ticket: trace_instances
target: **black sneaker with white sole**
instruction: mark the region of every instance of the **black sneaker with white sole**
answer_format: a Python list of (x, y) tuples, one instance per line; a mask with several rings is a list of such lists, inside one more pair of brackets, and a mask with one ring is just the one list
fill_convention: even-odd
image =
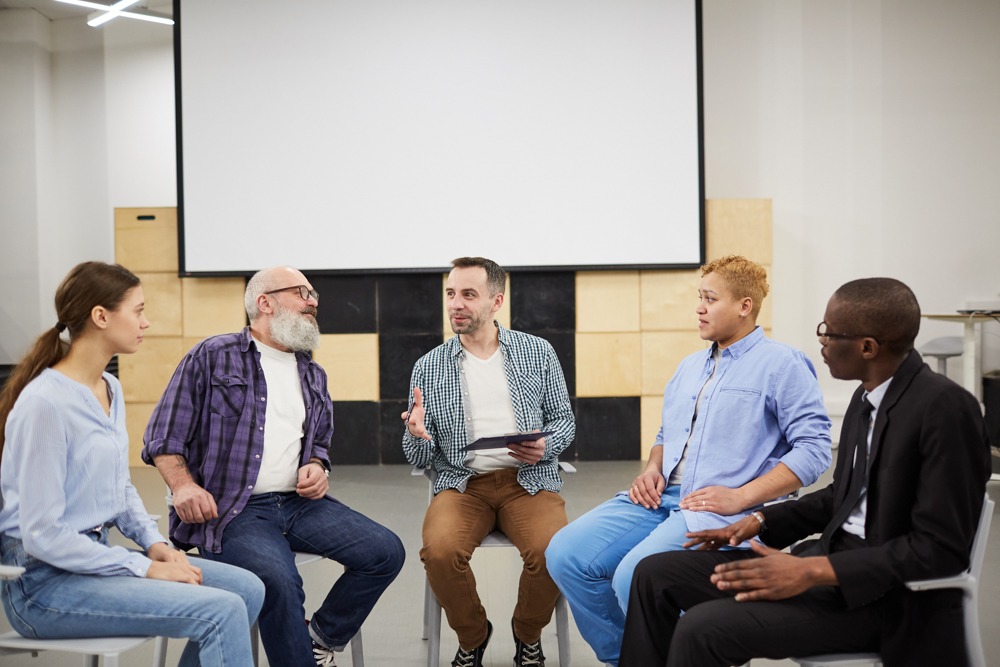
[(541, 645), (541, 640), (531, 643), (524, 642), (519, 639), (513, 629), (513, 619), (511, 620), (512, 632), (514, 636), (515, 646), (514, 667), (544, 667), (545, 663), (545, 657)]
[(491, 623), (487, 620), (487, 635), (485, 640), (477, 647), (469, 651), (464, 651), (460, 646), (450, 667), (483, 667), (483, 657), (487, 646), (492, 634), (493, 629)]

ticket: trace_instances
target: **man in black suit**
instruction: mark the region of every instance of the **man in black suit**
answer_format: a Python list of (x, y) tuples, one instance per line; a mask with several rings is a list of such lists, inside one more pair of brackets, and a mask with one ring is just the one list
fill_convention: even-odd
[[(861, 381), (845, 415), (832, 485), (798, 499), (766, 508), (722, 529), (689, 533), (688, 551), (658, 554), (644, 559), (634, 573), (620, 663), (620, 667), (735, 665), (758, 656), (775, 659), (835, 652), (879, 651), (886, 666), (967, 665), (960, 591), (945, 590), (914, 593), (905, 588), (904, 582), (954, 575), (966, 569), (990, 468), (985, 427), (977, 400), (957, 384), (930, 370), (912, 346), (920, 324), (920, 308), (910, 288), (886, 277), (849, 281), (832, 296), (817, 331), (823, 358), (835, 378)], [(795, 556), (778, 550), (816, 533), (821, 538), (795, 549)], [(717, 550), (756, 537), (750, 552)]]

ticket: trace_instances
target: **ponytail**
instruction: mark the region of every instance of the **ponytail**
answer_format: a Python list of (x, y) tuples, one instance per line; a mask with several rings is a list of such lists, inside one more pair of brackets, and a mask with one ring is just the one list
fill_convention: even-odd
[(69, 346), (60, 337), (60, 333), (57, 327), (53, 327), (38, 337), (30, 351), (13, 370), (7, 381), (0, 390), (0, 455), (1, 457), (5, 438), (5, 426), (10, 412), (23, 389), (45, 369), (52, 366), (64, 357)]
[(85, 330), (89, 323), (91, 311), (95, 306), (102, 306), (110, 310), (117, 310), (128, 290), (140, 284), (138, 277), (120, 265), (100, 262), (84, 262), (73, 268), (58, 287), (55, 296), (55, 307), (58, 320), (55, 326), (39, 336), (31, 350), (14, 369), (11, 375), (0, 391), (0, 456), (5, 442), (5, 429), (8, 417), (16, 401), (25, 387), (45, 369), (59, 362), (67, 353), (69, 346), (59, 335), (65, 330), (72, 341)]

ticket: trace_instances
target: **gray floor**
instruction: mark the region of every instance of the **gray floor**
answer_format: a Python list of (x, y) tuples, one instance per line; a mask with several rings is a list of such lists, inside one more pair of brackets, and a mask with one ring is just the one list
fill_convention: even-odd
[[(420, 526), (427, 499), (427, 484), (422, 478), (412, 478), (406, 466), (355, 466), (336, 468), (330, 484), (335, 496), (399, 533), (407, 549), (407, 562), (398, 580), (387, 590), (363, 628), (366, 663), (369, 667), (422, 667), (426, 660), (426, 642), (421, 640), (423, 575), (417, 554), (420, 544)], [(474, 556), (474, 565), (484, 602), (497, 630), (487, 653), (487, 666), (510, 665), (514, 647), (506, 629), (513, 608), (520, 563), (514, 549), (483, 549)], [(564, 489), (568, 513), (571, 520), (609, 497), (615, 491), (626, 486), (641, 467), (638, 462), (590, 462), (577, 464), (578, 474), (567, 477)], [(1000, 666), (1000, 531), (1000, 521), (995, 520), (991, 532), (987, 561), (980, 591), (980, 615), (988, 663)], [(337, 576), (340, 567), (325, 562), (307, 566), (303, 571), (307, 594), (307, 608), (314, 608), (328, 587), (328, 581)], [(134, 480), (151, 513), (165, 513), (162, 482), (154, 469), (133, 470)], [(81, 664), (75, 656), (44, 654), (36, 659), (18, 656), (2, 658), (3, 667), (36, 667)], [(570, 639), (574, 666), (600, 665), (571, 623)], [(121, 667), (137, 667), (151, 664), (152, 648), (148, 645), (123, 656)], [(558, 665), (554, 623), (542, 635), (550, 667)], [(441, 664), (448, 664), (457, 646), (453, 633), (445, 626), (442, 641)], [(172, 641), (167, 664), (176, 664), (181, 642)], [(790, 661), (754, 660), (753, 666), (794, 664)], [(338, 661), (342, 667), (351, 664), (349, 649)], [(992, 484), (990, 490), (994, 499), (1000, 498), (1000, 485)], [(10, 629), (5, 619), (0, 618), (0, 630)]]

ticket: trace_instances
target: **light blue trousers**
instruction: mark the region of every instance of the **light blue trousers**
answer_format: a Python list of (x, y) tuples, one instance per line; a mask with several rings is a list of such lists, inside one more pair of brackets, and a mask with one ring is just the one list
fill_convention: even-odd
[(203, 584), (197, 585), (128, 576), (102, 576), (71, 573), (25, 555), (20, 539), (0, 535), (0, 555), (4, 564), (26, 567), (26, 571), (16, 580), (5, 581), (4, 607), (12, 627), (24, 637), (44, 639), (109, 636), (163, 636), (189, 639), (179, 662), (179, 667), (244, 667), (253, 664), (250, 646), (250, 627), (256, 619), (264, 598), (264, 585), (254, 574), (240, 568), (196, 558), (194, 564), (202, 569)]
[(581, 634), (593, 649), (599, 661), (617, 666), (622, 638), (632, 574), (639, 561), (649, 555), (682, 548), (687, 530), (686, 523), (678, 507), (680, 486), (676, 485), (664, 489), (659, 509), (648, 510), (631, 502), (627, 492), (622, 492), (569, 524), (552, 538), (546, 551), (547, 568), (569, 604)]

